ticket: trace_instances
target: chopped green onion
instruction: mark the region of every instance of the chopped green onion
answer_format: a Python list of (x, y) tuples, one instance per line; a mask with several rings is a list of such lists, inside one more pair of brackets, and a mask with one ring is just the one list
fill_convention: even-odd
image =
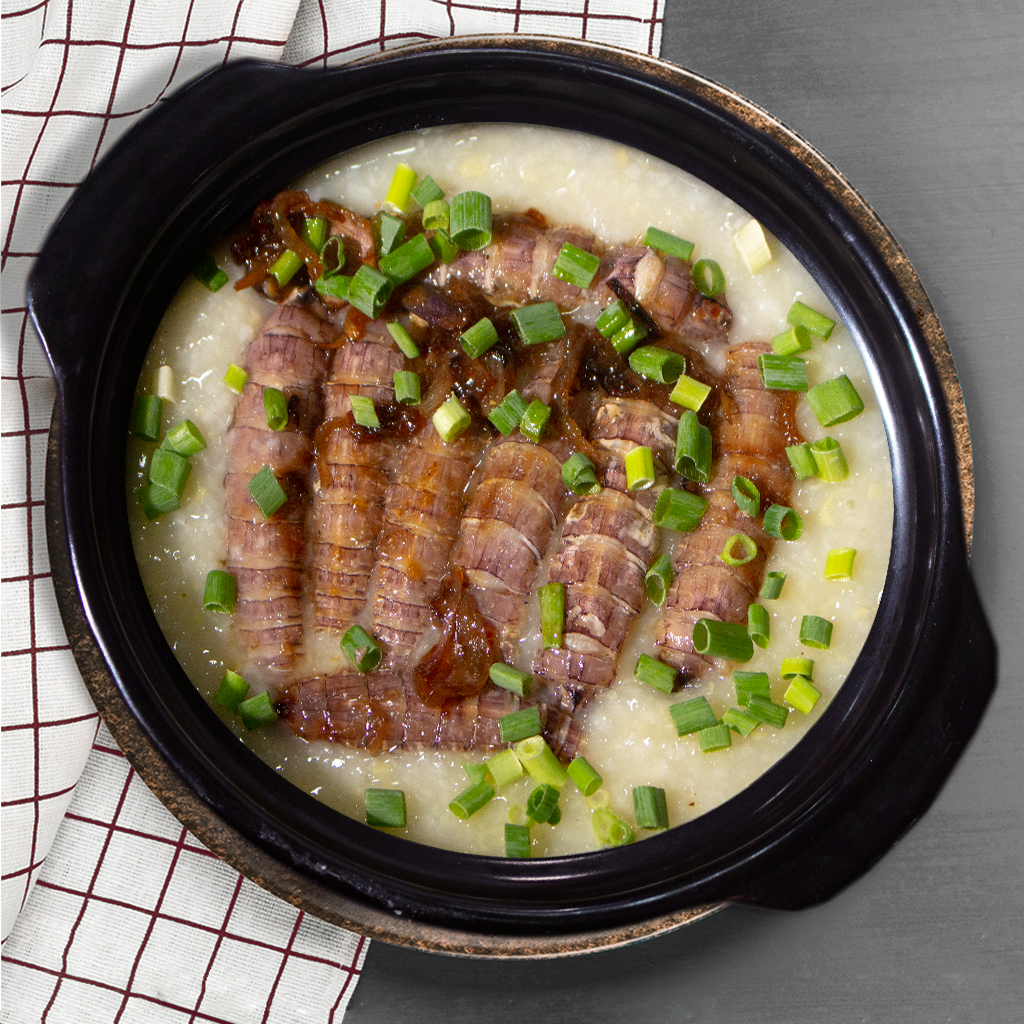
[(238, 712), (247, 730), (253, 730), (275, 722), (277, 718), (277, 714), (268, 691), (263, 691), (257, 695), (241, 702), (238, 706)]
[(753, 657), (753, 643), (744, 624), (729, 623), (713, 619), (701, 618), (694, 624), (692, 635), (693, 645), (697, 653), (734, 662), (745, 663)]
[(763, 649), (768, 647), (770, 642), (770, 617), (768, 611), (762, 606), (755, 603), (748, 606), (748, 619), (747, 628), (752, 641), (759, 647)]
[(651, 830), (666, 830), (669, 826), (667, 803), (664, 789), (647, 785), (634, 787), (632, 791), (636, 821), (639, 828)]
[(572, 780), (578, 789), (585, 797), (590, 796), (599, 789), (602, 783), (603, 779), (582, 755), (577, 755), (570, 763), (567, 769), (568, 778)]
[(316, 292), (323, 296), (343, 302), (349, 302), (351, 298), (351, 288), (354, 277), (350, 275), (345, 275), (338, 273), (320, 275), (314, 285)]
[(759, 597), (766, 600), (774, 600), (780, 597), (786, 578), (786, 573), (779, 571), (773, 571), (767, 573), (759, 593)]
[(795, 391), (808, 391), (807, 363), (799, 357), (761, 353), (758, 357), (758, 366), (765, 389)]
[(406, 208), (416, 182), (417, 175), (413, 169), (404, 163), (398, 163), (384, 201), (400, 212), (404, 212)]
[(322, 250), (327, 240), (328, 223), (326, 218), (318, 215), (305, 216), (300, 234), (304, 241), (315, 251), (319, 254)]
[(425, 235), (421, 233), (415, 236), (384, 257), (379, 262), (380, 270), (393, 285), (403, 284), (433, 263), (435, 258), (434, 253)]
[(731, 747), (731, 729), (727, 723), (723, 722), (703, 729), (698, 732), (698, 740), (703, 753), (713, 752)]
[(507, 857), (512, 858), (524, 859), (530, 857), (531, 842), (530, 829), (525, 825), (506, 823), (504, 827), (504, 837), (505, 853)]
[(606, 338), (611, 338), (620, 330), (631, 323), (632, 318), (628, 308), (621, 299), (616, 299), (604, 309), (598, 317), (595, 324), (597, 330)]
[(772, 255), (763, 230), (758, 221), (751, 219), (734, 236), (734, 242), (738, 251), (752, 274), (757, 273), (771, 262)]
[(798, 676), (793, 679), (784, 696), (786, 701), (803, 714), (809, 714), (822, 695), (813, 684), (804, 677)]
[(366, 823), (372, 827), (385, 828), (405, 828), (407, 819), (406, 798), (403, 790), (367, 788), (364, 795)]
[(138, 494), (139, 500), (148, 519), (153, 520), (166, 513), (180, 508), (179, 496), (174, 492), (164, 487), (150, 483), (139, 489)]
[(792, 326), (786, 331), (772, 338), (771, 344), (774, 354), (786, 356), (809, 350), (812, 346), (811, 336), (803, 326)]
[(280, 286), (284, 286), (304, 264), (302, 258), (291, 249), (286, 249), (269, 268), (269, 274), (275, 278)]
[(450, 206), (442, 197), (428, 202), (424, 207), (422, 221), (425, 230), (447, 230), (450, 225)]
[(810, 444), (810, 449), (813, 455), (820, 477), (827, 482), (831, 483), (840, 482), (848, 478), (849, 472), (849, 467), (840, 443), (831, 437), (826, 437)]
[(600, 263), (599, 257), (567, 242), (563, 244), (553, 265), (552, 273), (556, 278), (581, 289), (589, 288)]
[(523, 766), (535, 781), (562, 789), (568, 777), (566, 768), (559, 761), (542, 736), (535, 735), (515, 743), (514, 750)]
[(560, 806), (556, 805), (548, 820), (548, 824), (554, 827), (561, 821), (562, 813)]
[(636, 838), (635, 833), (629, 825), (620, 819), (608, 807), (600, 807), (593, 810), (591, 821), (594, 834), (603, 847), (619, 847), (633, 843)]
[(323, 273), (318, 281), (324, 278), (339, 276), (347, 261), (347, 257), (344, 248), (344, 238), (340, 235), (332, 235), (325, 242), (320, 251), (321, 259), (324, 265)]
[(567, 488), (575, 494), (582, 495), (598, 493), (601, 489), (596, 476), (596, 468), (591, 460), (583, 453), (575, 453), (562, 465), (562, 478)]
[(416, 343), (402, 324), (396, 321), (391, 321), (386, 324), (388, 330), (399, 349), (407, 358), (414, 359), (420, 355), (419, 349)]
[(484, 317), (460, 335), (460, 341), (465, 352), (472, 358), (478, 358), (499, 341), (498, 334), (491, 320)]
[(725, 291), (726, 283), (721, 267), (714, 259), (700, 259), (693, 266), (692, 273), (693, 281), (697, 289), (704, 297), (711, 298)]
[(656, 480), (654, 466), (653, 453), (650, 447), (644, 446), (638, 446), (627, 453), (624, 460), (627, 478), (627, 489), (631, 491), (644, 490), (653, 486)]
[(761, 724), (759, 720), (748, 713), (737, 708), (730, 708), (722, 715), (722, 723), (741, 735), (746, 736)]
[(656, 606), (661, 607), (665, 602), (668, 590), (673, 578), (673, 572), (670, 557), (666, 554), (660, 554), (651, 565), (645, 576), (645, 584), (648, 596)]
[(538, 590), (540, 609), (542, 636), (544, 649), (561, 648), (563, 640), (565, 605), (565, 584), (558, 582), (551, 582), (542, 586)]
[(788, 714), (788, 709), (776, 704), (769, 700), (755, 694), (750, 699), (747, 705), (747, 713), (759, 721), (777, 728), (784, 727)]
[(278, 431), (285, 429), (289, 420), (288, 399), (281, 391), (273, 387), (265, 386), (263, 390), (263, 401), (266, 424), (269, 430)]
[(687, 409), (681, 415), (677, 430), (675, 453), (675, 471), (686, 478), (703, 484), (708, 482), (711, 474), (712, 454), (712, 438), (709, 428), (700, 423), (694, 411)]
[(393, 251), (403, 240), (406, 232), (406, 225), (405, 221), (382, 212), (373, 219), (373, 232), (376, 244), (378, 257), (384, 257)]
[(662, 383), (673, 383), (686, 371), (686, 358), (676, 353), (654, 345), (636, 348), (629, 356), (629, 365), (633, 371), (649, 379)]
[(508, 806), (507, 817), (509, 823), (520, 826), (530, 826), (530, 821), (524, 804), (511, 804)]
[(678, 735), (683, 736), (717, 724), (718, 720), (706, 697), (698, 696), (669, 706), (669, 713), (675, 726)]
[[(729, 537), (720, 553), (720, 558), (726, 565), (735, 566), (748, 564), (756, 558), (758, 551), (756, 543), (747, 535), (743, 533), (738, 533)], [(738, 545), (741, 554), (734, 553)]]
[(225, 384), (234, 391), (239, 394), (243, 391), (248, 379), (248, 375), (246, 371), (236, 364), (230, 363), (227, 371), (222, 379)]
[(673, 692), (678, 673), (675, 668), (645, 654), (640, 654), (634, 670), (634, 677), (639, 681), (645, 683), (666, 694)]
[(824, 340), (828, 340), (835, 326), (836, 322), (809, 307), (798, 300), (792, 304), (787, 314), (786, 322), (796, 327), (801, 327)]
[(829, 649), (834, 624), (830, 621), (816, 615), (806, 615), (802, 617), (799, 638), (802, 645), (819, 649)]
[(426, 175), (418, 182), (411, 192), (411, 196), (421, 207), (425, 209), (429, 203), (443, 199), (444, 193), (440, 186), (434, 181), (430, 175)]
[(500, 790), (505, 786), (522, 776), (524, 771), (522, 764), (513, 749), (506, 748), (485, 761), (496, 789)]
[[(348, 286), (348, 302), (370, 319), (376, 319), (382, 308), (386, 305), (393, 288), (392, 282), (377, 270), (364, 263), (351, 279)], [(338, 278), (327, 279), (333, 281)]]
[(684, 375), (679, 377), (669, 397), (671, 401), (695, 412), (699, 410), (712, 390), (710, 386), (690, 377)]
[(527, 812), (530, 818), (537, 823), (544, 823), (549, 821), (558, 804), (559, 796), (559, 790), (551, 785), (543, 784), (538, 786), (530, 793), (527, 803)]
[(162, 417), (162, 399), (154, 395), (144, 394), (138, 398), (132, 429), (134, 435), (147, 441), (158, 441), (160, 436)]
[(454, 242), (463, 250), (480, 250), (490, 243), (492, 235), (492, 224), (491, 201), (490, 196), (474, 191), (467, 191), (457, 195), (451, 200), (450, 227), (450, 235)]
[(396, 401), (405, 404), (418, 405), (421, 400), (421, 381), (418, 373), (411, 371), (395, 371), (393, 377)]
[(191, 472), (191, 466), (187, 459), (170, 450), (159, 448), (153, 452), (150, 462), (149, 475), (150, 482), (173, 492), (180, 498)]
[(342, 649), (360, 674), (365, 674), (376, 668), (381, 662), (384, 653), (376, 641), (362, 626), (355, 624), (348, 629), (342, 638), (340, 644)]
[(520, 423), (520, 432), (533, 442), (538, 443), (551, 414), (551, 409), (539, 399), (533, 399), (529, 405)]
[(208, 447), (205, 440), (199, 430), (193, 422), (186, 419), (168, 430), (161, 444), (161, 448), (172, 451), (185, 458), (189, 458)]
[(492, 785), (486, 781), (480, 781), (462, 792), (449, 805), (449, 809), (459, 820), (466, 820), (493, 799), (496, 791)]
[(157, 374), (156, 393), (162, 400), (174, 403), (175, 399), (174, 372), (170, 366), (163, 365), (158, 368)]
[(611, 345), (617, 353), (625, 355), (632, 351), (636, 346), (648, 336), (648, 328), (641, 321), (631, 317), (630, 321), (611, 336)]
[(238, 706), (245, 698), (249, 690), (249, 683), (239, 674), (229, 669), (227, 669), (218, 689), (214, 695), (213, 700), (217, 703), (232, 710), (237, 710)]
[(530, 697), (532, 682), (531, 674), (517, 669), (507, 664), (501, 663), (495, 663), (490, 666), (489, 677), (494, 684), (516, 694), (521, 697)]
[(643, 244), (647, 246), (658, 250), (668, 255), (675, 256), (684, 261), (689, 261), (695, 247), (695, 244), (653, 226), (649, 226), (643, 238)]
[(735, 475), (731, 485), (731, 494), (739, 510), (752, 518), (756, 518), (760, 513), (760, 492), (756, 485), (749, 479), (739, 475)]
[(864, 410), (863, 401), (853, 384), (845, 374), (837, 377), (819, 384), (808, 391), (807, 398), (820, 424), (826, 428), (850, 420)]
[(372, 397), (358, 395), (350, 395), (349, 398), (354, 421), (361, 426), (372, 429), (377, 429), (381, 426)]
[(796, 478), (800, 480), (817, 475), (818, 467), (810, 446), (807, 442), (786, 447), (786, 455), (794, 471)]
[(824, 576), (824, 580), (835, 581), (851, 581), (853, 564), (857, 549), (847, 548), (829, 550), (827, 555)]
[(232, 614), (235, 606), (236, 590), (235, 576), (224, 570), (212, 570), (208, 573), (205, 583), (203, 601), (203, 610), (227, 614)]
[(732, 673), (734, 682), (737, 703), (742, 707), (747, 704), (751, 696), (758, 695), (770, 700), (770, 681), (766, 672), (753, 672), (736, 670)]
[(488, 415), (488, 419), (504, 436), (508, 436), (521, 422), (527, 410), (527, 406), (517, 390), (512, 390), (504, 398)]
[(286, 503), (288, 497), (268, 465), (264, 465), (260, 471), (248, 482), (248, 491), (266, 519), (271, 518), (278, 509)]
[(539, 735), (541, 731), (541, 725), (538, 706), (532, 706), (503, 716), (499, 718), (500, 741), (504, 743), (509, 742), (514, 743), (525, 738)]
[(813, 679), (813, 659), (802, 657), (789, 657), (782, 660), (780, 670), (780, 674), (783, 679), (791, 679), (797, 676), (803, 676), (808, 679)]
[(453, 394), (434, 413), (432, 419), (433, 424), (439, 435), (445, 443), (450, 443), (471, 425), (472, 419), (470, 415)]
[(763, 527), (770, 536), (788, 541), (794, 541), (800, 538), (803, 531), (803, 521), (799, 514), (789, 507), (773, 504), (766, 511), (763, 518)]
[(459, 248), (446, 230), (437, 228), (429, 242), (432, 250), (439, 261), (443, 264), (449, 264), (458, 254)]
[(557, 307), (554, 302), (546, 302), (520, 307), (512, 312), (511, 318), (524, 345), (545, 343), (561, 337), (565, 334), (565, 326)]
[(653, 522), (657, 526), (682, 532), (690, 532), (698, 526), (706, 511), (708, 504), (707, 499), (679, 489), (666, 488), (658, 497), (653, 514)]
[(465, 763), (461, 766), (472, 784), (476, 784), (487, 779), (489, 775), (489, 771), (487, 765), (483, 763), (476, 764), (472, 763)]
[(216, 292), (228, 282), (228, 276), (218, 265), (211, 254), (206, 254), (193, 269), (194, 276), (211, 292)]

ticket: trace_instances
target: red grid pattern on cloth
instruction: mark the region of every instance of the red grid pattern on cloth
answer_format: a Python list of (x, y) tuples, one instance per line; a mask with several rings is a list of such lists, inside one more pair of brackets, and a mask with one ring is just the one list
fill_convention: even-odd
[(169, 93), (208, 67), (245, 55), (302, 66), (331, 65), (409, 42), (457, 34), (523, 32), (583, 38), (658, 54), (663, 0), (386, 0), (356, 4), (315, 0), (9, 0), (2, 10), (3, 78), (2, 274), (0, 278), (0, 508), (3, 639), (3, 934), (18, 920), (4, 947), (4, 1019), (11, 1021), (224, 1021), (341, 1020), (365, 954), (366, 940), (303, 914), (248, 882), (192, 838), (148, 792), (102, 726), (74, 666), (55, 604), (45, 540), (43, 493), (45, 453), (54, 389), (49, 368), (29, 319), (24, 296), (26, 278), (47, 230), (74, 189), (124, 130)]

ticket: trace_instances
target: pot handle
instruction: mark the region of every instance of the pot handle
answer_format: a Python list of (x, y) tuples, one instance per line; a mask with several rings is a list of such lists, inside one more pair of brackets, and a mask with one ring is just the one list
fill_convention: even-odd
[(997, 662), (996, 647), (972, 578), (964, 566), (961, 601), (956, 630), (934, 682), (933, 697), (911, 708), (894, 757), (869, 759), (869, 765), (860, 769), (861, 779), (831, 813), (815, 815), (812, 835), (798, 823), (779, 843), (782, 858), (772, 858), (778, 866), (756, 879), (737, 902), (777, 909), (798, 910), (829, 899), (869, 870), (931, 805), (977, 727), (995, 686)]

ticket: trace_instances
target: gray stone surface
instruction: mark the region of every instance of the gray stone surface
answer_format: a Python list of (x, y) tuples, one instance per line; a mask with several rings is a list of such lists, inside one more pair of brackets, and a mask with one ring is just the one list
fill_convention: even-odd
[(1024, 261), (1024, 4), (1017, 2), (863, 2), (859, 0), (667, 0), (663, 56), (739, 91), (780, 118), (828, 157), (864, 195), (907, 251), (938, 310), (961, 376), (973, 437), (978, 492), (973, 570), (1000, 649), (1001, 679), (980, 730), (931, 810), (871, 872), (826, 905), (792, 915), (732, 907), (687, 929), (626, 949), (565, 962), (473, 963), (373, 944), (347, 1017), (352, 1023), (546, 1019), (561, 1022), (623, 1020), (982, 1022), (1021, 1020), (1024, 1000), (1024, 694), (1023, 539), (1019, 522), (1024, 504)]

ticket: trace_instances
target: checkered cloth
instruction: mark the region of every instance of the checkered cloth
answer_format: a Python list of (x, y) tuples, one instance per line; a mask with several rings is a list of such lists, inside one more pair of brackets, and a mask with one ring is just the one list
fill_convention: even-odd
[(584, 38), (657, 54), (660, 44), (662, 0), (378, 0), (3, 0), (2, 444), (3, 772), (3, 1020), (13, 1022), (253, 1022), (341, 1020), (368, 946), (365, 939), (307, 916), (257, 887), (212, 855), (153, 798), (102, 726), (78, 675), (64, 635), (50, 579), (43, 521), (44, 456), (54, 392), (50, 371), (27, 316), (23, 285), (46, 231), (75, 188), (121, 133), (171, 91), (210, 66), (247, 55), (307, 67), (334, 64), (405, 43), (455, 34), (524, 32)]

